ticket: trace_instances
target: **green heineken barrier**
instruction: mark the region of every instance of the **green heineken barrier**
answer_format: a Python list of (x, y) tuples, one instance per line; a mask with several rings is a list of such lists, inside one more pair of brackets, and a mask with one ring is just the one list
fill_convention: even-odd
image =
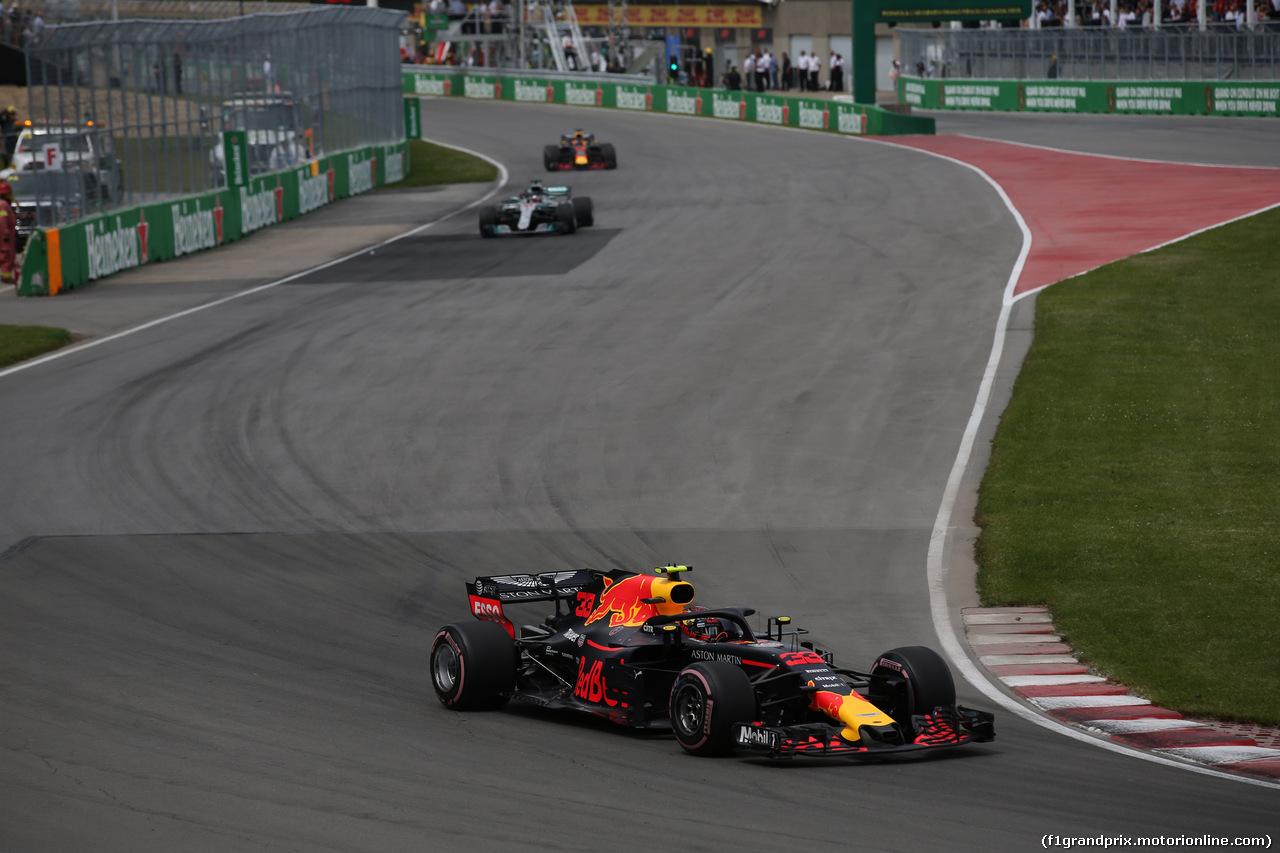
[(143, 205), (89, 218), (57, 229), (47, 229), (33, 235), (25, 253), (18, 288), (19, 295), (52, 295), (137, 266), (169, 260), (239, 240), (263, 228), (304, 215), (341, 198), (351, 197), (404, 178), (407, 143), (353, 149), (277, 172), (248, 179), (244, 185), (161, 203)]
[(535, 78), (462, 68), (454, 70), (403, 71), (403, 90), (406, 94), (603, 107), (638, 111), (710, 117), (853, 134), (932, 134), (936, 130), (933, 118), (899, 114), (879, 107), (838, 101), (736, 91), (604, 80), (597, 78)]
[(1114, 113), (1156, 115), (1203, 115), (1277, 117), (1280, 113), (1280, 83), (1235, 83), (1184, 81), (1037, 81), (925, 79), (903, 76), (898, 81), (899, 101), (925, 109), (972, 110), (1016, 112)]

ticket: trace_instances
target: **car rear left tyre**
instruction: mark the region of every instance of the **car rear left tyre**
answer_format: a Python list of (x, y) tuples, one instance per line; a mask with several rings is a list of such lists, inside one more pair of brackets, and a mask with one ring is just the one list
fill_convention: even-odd
[(921, 646), (895, 648), (880, 655), (871, 668), (868, 700), (892, 717), (906, 730), (911, 729), (910, 722), (913, 715), (932, 713), (938, 706), (954, 706), (956, 702), (954, 681), (947, 663), (936, 651)]
[(444, 707), (459, 711), (495, 709), (504, 705), (514, 691), (517, 659), (514, 641), (502, 625), (491, 621), (449, 624), (438, 632), (432, 644), (430, 663), (433, 688)]
[(684, 749), (691, 754), (702, 756), (726, 755), (734, 749), (733, 724), (753, 721), (757, 715), (757, 703), (754, 690), (747, 675), (735, 665), (724, 661), (707, 661), (693, 664), (682, 670), (673, 685), (669, 700), (670, 721), (677, 740)]
[(594, 222), (593, 213), (593, 204), (591, 198), (587, 197), (579, 197), (572, 199), (577, 223), (579, 227), (588, 227), (593, 226)]

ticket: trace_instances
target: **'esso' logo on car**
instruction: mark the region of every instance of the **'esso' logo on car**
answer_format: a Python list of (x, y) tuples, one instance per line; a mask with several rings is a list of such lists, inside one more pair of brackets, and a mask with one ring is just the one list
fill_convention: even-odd
[(473, 614), (481, 617), (492, 616), (501, 616), (501, 608), (499, 604), (495, 602), (481, 599), (473, 599)]

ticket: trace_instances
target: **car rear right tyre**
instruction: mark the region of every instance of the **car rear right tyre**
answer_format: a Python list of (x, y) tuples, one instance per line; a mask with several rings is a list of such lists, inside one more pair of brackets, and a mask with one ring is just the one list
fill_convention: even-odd
[(688, 753), (701, 756), (727, 755), (734, 749), (733, 725), (737, 723), (750, 722), (757, 718), (757, 705), (755, 692), (747, 675), (734, 664), (724, 661), (706, 661), (693, 664), (682, 670), (673, 685), (669, 700), (670, 723), (677, 740)]
[(563, 233), (567, 234), (571, 234), (575, 232), (577, 227), (577, 222), (574, 204), (567, 201), (558, 205), (557, 210), (557, 221), (560, 226)]
[(448, 624), (437, 633), (432, 645), (430, 664), (433, 687), (442, 704), (448, 708), (459, 711), (491, 709), (503, 706), (514, 692), (517, 660), (515, 644), (505, 627), (496, 622), (477, 622)]
[(579, 227), (588, 227), (593, 226), (594, 222), (593, 213), (593, 204), (591, 198), (587, 197), (577, 197), (572, 199), (577, 223)]

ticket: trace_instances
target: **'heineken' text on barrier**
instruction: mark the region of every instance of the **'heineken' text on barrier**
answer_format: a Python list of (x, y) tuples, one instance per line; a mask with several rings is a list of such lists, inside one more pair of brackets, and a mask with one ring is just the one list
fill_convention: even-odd
[(373, 170), (370, 161), (357, 158), (355, 154), (348, 154), (349, 196), (355, 196), (371, 190), (374, 184)]
[(277, 221), (277, 205), (274, 191), (266, 190), (250, 195), (245, 187), (240, 187), (239, 191), (241, 214), (241, 232), (246, 235), (267, 226), (274, 225)]
[(425, 95), (442, 96), (446, 95), (446, 85), (443, 79), (432, 78), (425, 75), (418, 75), (414, 77), (414, 86), (415, 94)]
[(618, 108), (633, 110), (647, 110), (650, 96), (646, 92), (619, 85), (616, 91), (616, 104)]
[(697, 102), (694, 97), (680, 94), (673, 92), (667, 92), (667, 112), (691, 115), (696, 115), (698, 110), (697, 106)]
[(389, 184), (396, 183), (404, 179), (406, 171), (405, 162), (408, 157), (407, 150), (393, 151), (384, 154), (384, 183)]
[[(329, 185), (327, 175), (323, 174), (310, 178), (308, 169), (303, 169), (298, 171), (299, 191), (299, 214), (305, 214), (329, 203)], [(370, 167), (365, 169), (366, 173), (371, 171)], [(353, 173), (352, 180), (357, 178)]]
[(516, 101), (529, 102), (546, 102), (550, 100), (547, 86), (542, 83), (529, 83), (517, 78), (515, 82), (514, 96)]
[(217, 246), (217, 230), (213, 210), (198, 210), (189, 214), (183, 214), (183, 204), (172, 204), (170, 208), (173, 222), (174, 244), (174, 256), (177, 257)]
[(112, 225), (103, 220), (88, 225), (85, 229), (89, 267), (89, 279), (94, 280), (127, 269), (139, 266), (139, 239), (136, 228), (122, 225), (121, 217), (116, 216)]
[(464, 87), (464, 94), (466, 98), (477, 99), (495, 99), (497, 95), (495, 84), (492, 80), (487, 81), (466, 77)]
[(779, 125), (785, 123), (784, 113), (784, 109), (781, 104), (759, 100), (756, 105), (756, 121), (764, 123), (777, 124)]

